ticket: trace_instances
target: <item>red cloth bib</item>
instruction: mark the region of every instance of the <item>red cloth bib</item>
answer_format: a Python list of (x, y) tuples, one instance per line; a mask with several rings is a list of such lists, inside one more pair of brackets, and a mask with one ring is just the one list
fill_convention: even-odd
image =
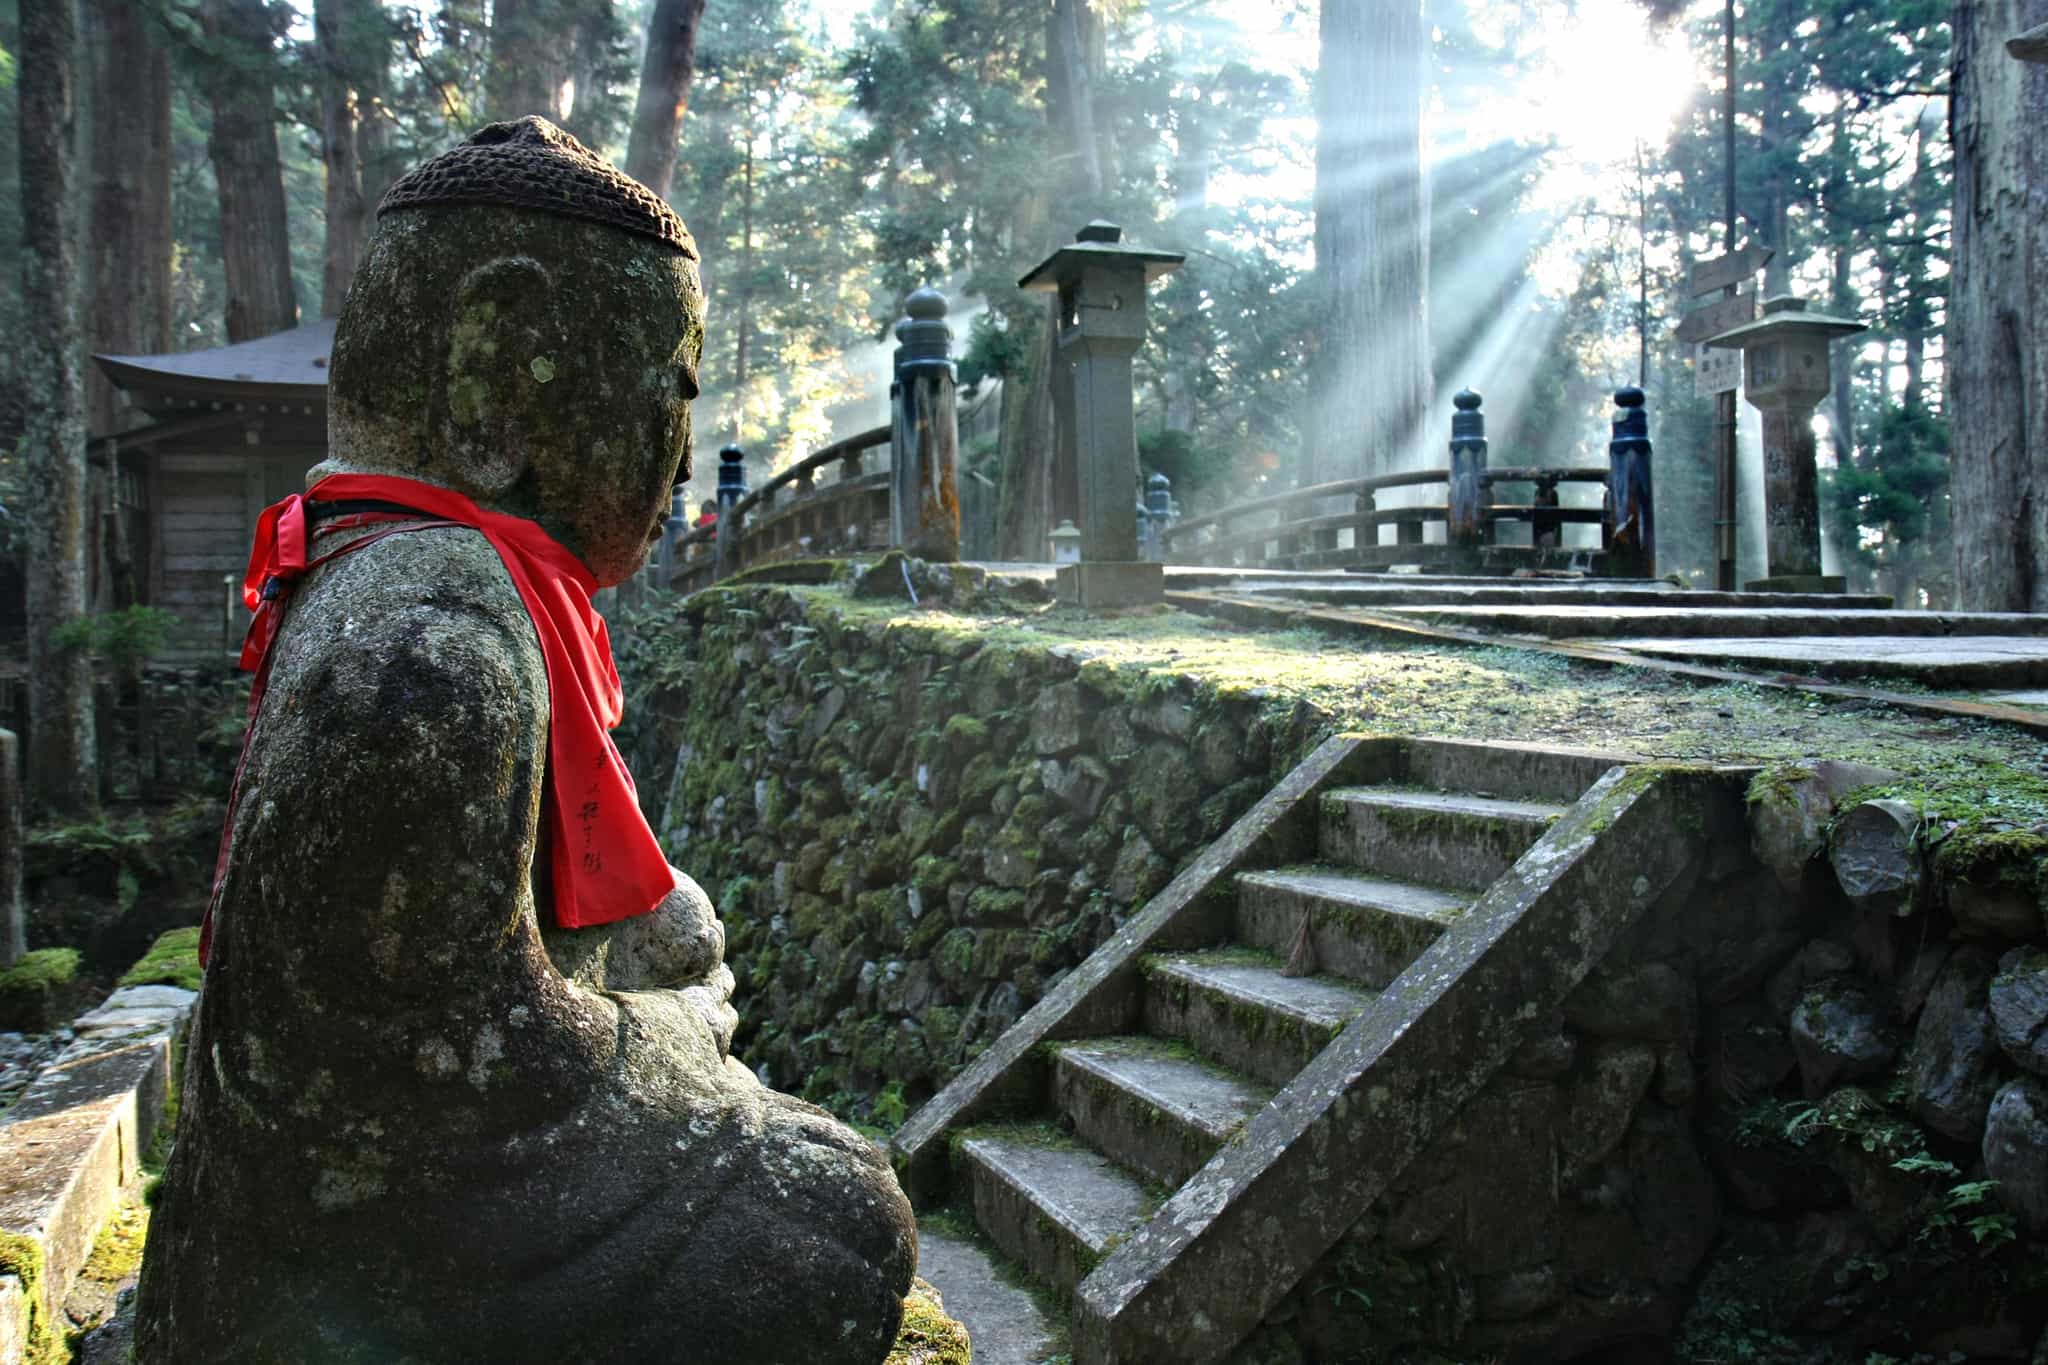
[[(239, 664), (257, 675), (251, 703), (252, 723), (269, 672), (269, 658), (293, 583), (315, 566), (395, 532), (430, 528), (415, 521), (391, 527), (310, 560), (306, 502), (372, 501), (397, 504), (438, 520), (430, 526), (464, 525), (482, 533), (502, 560), (530, 616), (546, 665), (551, 716), (544, 811), (550, 838), (552, 888), (556, 922), (566, 928), (608, 923), (651, 911), (675, 888), (674, 875), (638, 804), (635, 785), (608, 733), (623, 717), (623, 695), (604, 620), (589, 602), (596, 580), (579, 559), (531, 521), (489, 511), (451, 490), (394, 476), (344, 474), (326, 477), (307, 491), (265, 509), (259, 519), (243, 588), (244, 601), (254, 613)], [(211, 904), (200, 947), (203, 962), (210, 939)], [(226, 833), (214, 893), (225, 870)], [(227, 822), (232, 829), (239, 771)]]

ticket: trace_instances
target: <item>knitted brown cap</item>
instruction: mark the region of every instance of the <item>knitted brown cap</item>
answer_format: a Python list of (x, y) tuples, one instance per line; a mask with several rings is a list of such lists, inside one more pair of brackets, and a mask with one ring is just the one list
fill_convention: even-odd
[(523, 208), (602, 223), (661, 241), (696, 260), (695, 242), (679, 217), (661, 198), (590, 151), (575, 138), (539, 116), (530, 115), (514, 121), (488, 124), (461, 144), (419, 165), (392, 185), (378, 206), (378, 215), (394, 210), (436, 204), (463, 203)]

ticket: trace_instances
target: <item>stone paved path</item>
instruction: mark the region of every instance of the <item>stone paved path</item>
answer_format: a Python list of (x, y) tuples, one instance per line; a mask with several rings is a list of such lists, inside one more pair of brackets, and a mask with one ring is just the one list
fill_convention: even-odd
[(1064, 1351), (1062, 1326), (1049, 1318), (1032, 1296), (1003, 1277), (990, 1257), (977, 1245), (927, 1229), (919, 1229), (919, 1274), (937, 1288), (949, 1314), (968, 1327), (975, 1365), (1038, 1365)]

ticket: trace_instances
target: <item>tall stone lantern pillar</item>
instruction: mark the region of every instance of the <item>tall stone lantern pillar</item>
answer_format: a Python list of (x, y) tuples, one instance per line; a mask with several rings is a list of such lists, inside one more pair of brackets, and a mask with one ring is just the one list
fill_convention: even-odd
[(1142, 560), (1133, 508), (1137, 494), (1138, 468), (1133, 407), (1132, 356), (1144, 340), (1147, 286), (1180, 266), (1185, 256), (1124, 246), (1120, 227), (1097, 220), (1020, 280), (1020, 289), (1058, 292), (1057, 363), (1064, 372), (1055, 386), (1055, 402), (1065, 408), (1056, 424), (1064, 446), (1054, 468), (1072, 472), (1078, 493), (1081, 562), (1057, 569), (1060, 600), (1092, 609), (1156, 602), (1163, 597), (1163, 564)]
[(1762, 414), (1767, 578), (1747, 585), (1751, 590), (1841, 591), (1840, 580), (1822, 580), (1815, 438), (1812, 429), (1812, 410), (1831, 392), (1830, 342), (1866, 330), (1858, 321), (1808, 311), (1805, 300), (1781, 294), (1763, 301), (1761, 318), (1705, 340), (1709, 348), (1741, 350), (1744, 358), (1744, 396)]

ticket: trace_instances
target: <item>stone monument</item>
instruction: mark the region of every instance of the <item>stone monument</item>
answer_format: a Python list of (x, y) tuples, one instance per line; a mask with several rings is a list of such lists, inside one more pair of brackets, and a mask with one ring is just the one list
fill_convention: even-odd
[[(728, 1050), (736, 1020), (719, 921), (700, 889), (654, 854), (666, 894), (649, 914), (580, 903), (603, 869), (597, 820), (617, 820), (562, 763), (558, 736), (581, 713), (555, 673), (558, 646), (498, 539), (436, 509), (459, 493), (503, 526), (540, 527), (605, 587), (639, 567), (685, 466), (703, 307), (693, 244), (666, 205), (540, 119), (493, 125), (394, 185), (341, 317), (332, 354), (330, 460), (314, 471), (297, 582), (259, 581), (256, 599), (289, 593), (260, 681), (211, 920), (208, 976), (188, 1054), (179, 1133), (150, 1228), (138, 1309), (138, 1358), (145, 1365), (633, 1361), (878, 1365), (893, 1342), (916, 1256), (911, 1210), (870, 1143), (814, 1107), (764, 1088)], [(413, 480), (423, 499), (318, 502), (340, 474)], [(559, 929), (565, 885), (582, 921), (599, 927)]]
[[(1056, 478), (1071, 485), (1079, 516), (1080, 560), (1055, 570), (1059, 600), (1090, 609), (1135, 606), (1163, 600), (1163, 565), (1141, 559), (1135, 504), (1139, 475), (1132, 384), (1132, 358), (1146, 336), (1146, 289), (1182, 264), (1183, 254), (1142, 249), (1122, 243), (1122, 228), (1099, 219), (1081, 228), (1074, 243), (1062, 247), (1018, 281), (1020, 289), (1055, 293), (1058, 303), (1054, 395), (1057, 441)], [(1055, 506), (1064, 506), (1069, 498), (1056, 495)]]

